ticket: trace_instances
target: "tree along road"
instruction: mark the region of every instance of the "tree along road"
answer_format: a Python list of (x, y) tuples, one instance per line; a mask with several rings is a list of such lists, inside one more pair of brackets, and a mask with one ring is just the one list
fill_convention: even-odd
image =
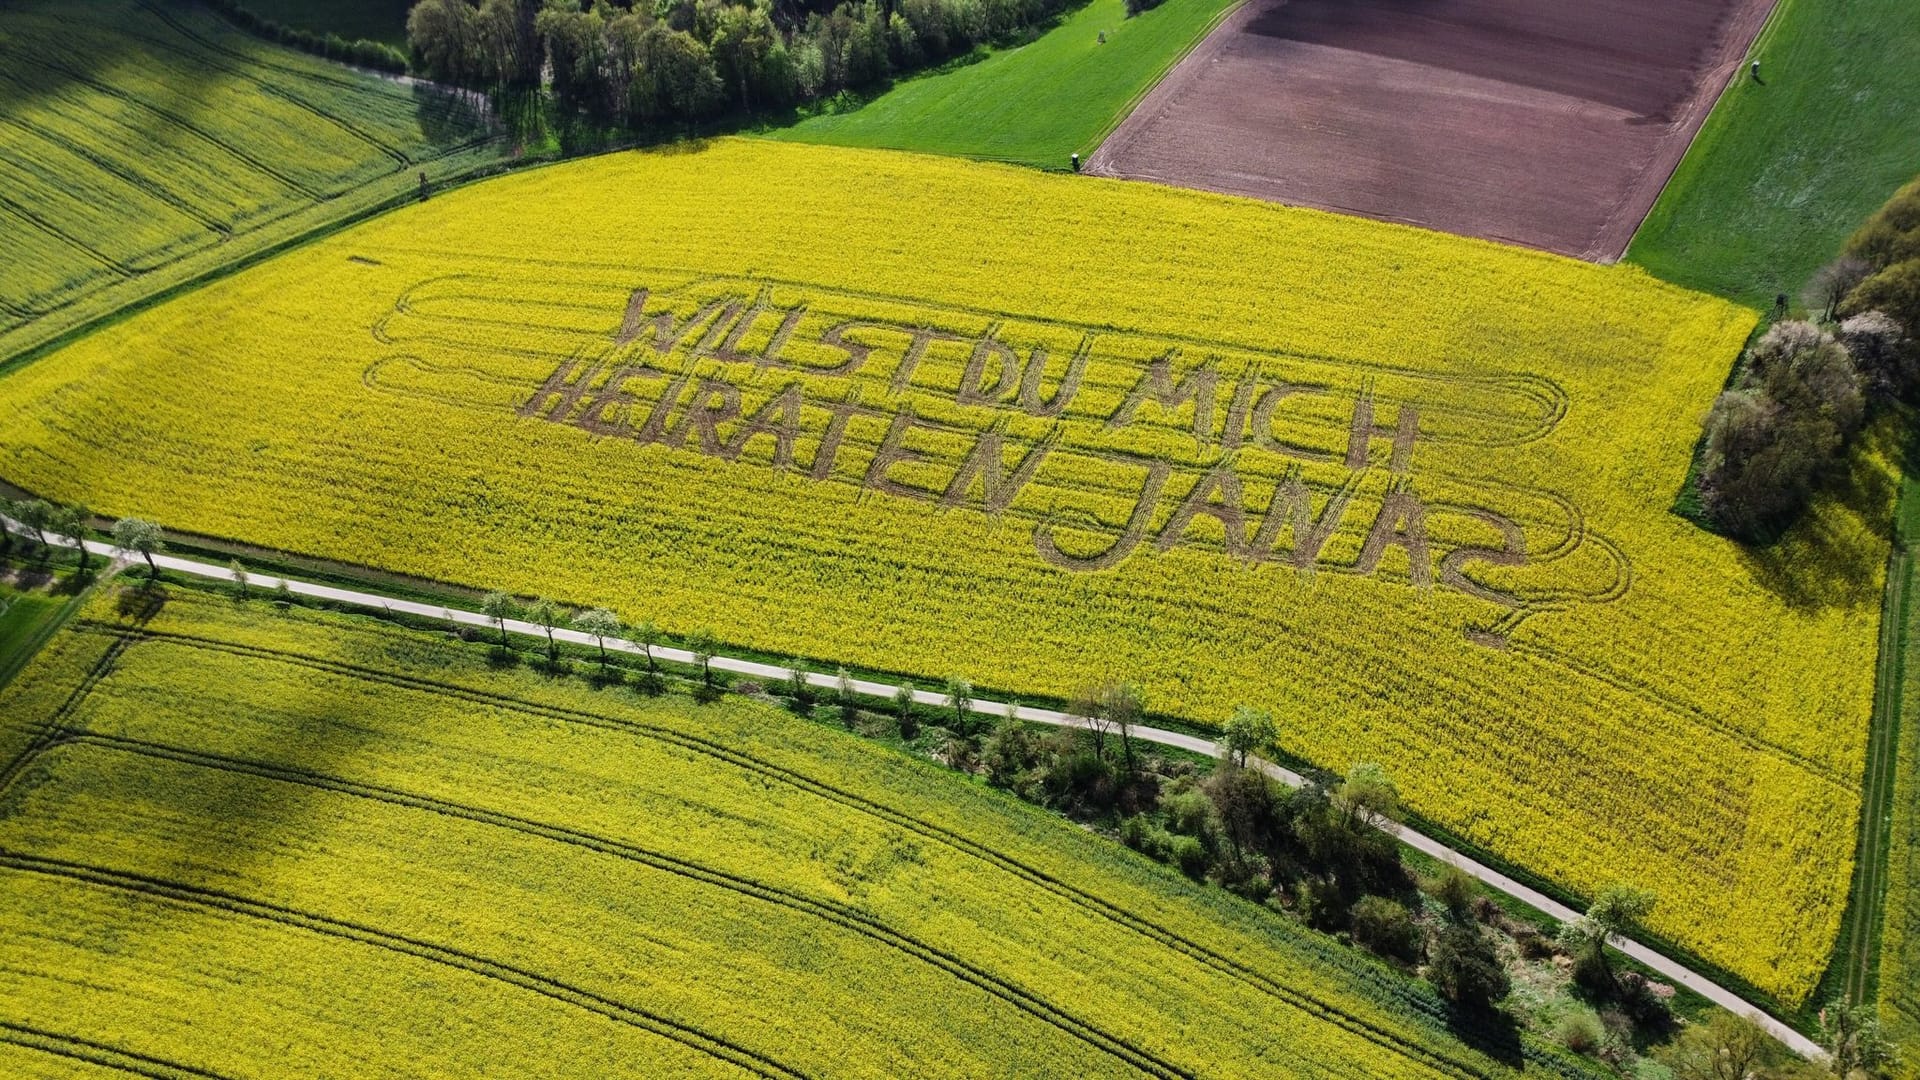
[[(1618, 950), (1663, 977), (1694, 992), (1726, 1010), (1750, 1018), (1794, 1051), (1811, 1059), (1824, 1059), (1824, 1051), (1813, 1041), (1724, 987), (1641, 943), (1615, 935), (1610, 941)], [(1386, 820), (1380, 827), (1397, 840), (1437, 860), (1456, 866), (1481, 882), (1563, 923), (1577, 920), (1581, 913), (1403, 824)], [(448, 621), (455, 624), (497, 629), (500, 623), (480, 613), (296, 580), (249, 574), (248, 583), (270, 591), (284, 586), (294, 594), (350, 605)], [(1149, 727), (1133, 727), (1132, 738), (1215, 757), (1222, 753), (1215, 742), (1188, 734)], [(609, 637), (603, 643), (608, 650), (696, 665), (699, 660), (688, 650), (641, 644)], [(166, 555), (153, 555), (153, 562), (162, 569), (225, 581), (236, 580), (229, 567)], [(715, 654), (710, 662), (714, 669), (771, 680), (786, 680), (788, 668)], [(1012, 715), (1023, 721), (1063, 727), (1085, 726), (1083, 719), (1061, 711), (1014, 705)], [(889, 699), (901, 689), (897, 685), (852, 679), (853, 690), (863, 695)], [(1258, 761), (1259, 768), (1280, 781), (1296, 788), (1308, 782), (1299, 774), (1274, 763)], [(588, 646), (601, 644), (593, 635), (556, 626), (552, 631), (554, 640)], [(508, 632), (544, 638), (546, 627), (510, 618), (503, 623)], [(1008, 713), (1007, 703), (976, 699), (971, 706), (975, 712), (998, 717)], [(917, 704), (940, 706), (949, 703), (941, 692), (916, 689), (911, 692)], [(808, 684), (830, 689), (838, 687), (838, 677), (820, 672), (805, 672)], [(103, 542), (87, 541), (86, 550), (112, 558), (129, 554)], [(73, 539), (48, 533), (47, 541), (73, 547)]]

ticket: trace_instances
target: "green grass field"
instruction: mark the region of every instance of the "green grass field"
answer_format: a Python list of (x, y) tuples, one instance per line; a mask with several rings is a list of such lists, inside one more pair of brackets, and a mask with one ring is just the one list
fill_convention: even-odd
[(9, 948), (0, 972), (0, 1064), (74, 1052), (99, 1062), (145, 1060), (199, 1075), (824, 1076), (1499, 1076), (1582, 1070), (1557, 1052), (1514, 1038), (1493, 1058), (1451, 1036), (1431, 990), (1276, 914), (1203, 886), (1044, 812), (900, 752), (735, 695), (710, 706), (489, 664), (487, 647), (375, 622), (163, 584), (158, 605), (142, 589), (103, 589), (0, 697), (0, 926)]
[(417, 189), (417, 172), (443, 178), (491, 161), (499, 154), (479, 117), (445, 93), (367, 76), (244, 35), (203, 8), (160, 0), (109, 0), (80, 6), (30, 0), (0, 9), (0, 244), (9, 255), (0, 266), (0, 360), (125, 303), (162, 291), (204, 271)]
[(1754, 52), (1762, 60), (1761, 86), (1742, 73), (1720, 101), (1629, 248), (1626, 258), (1666, 279), (1765, 309), (1783, 292), (1795, 298), (1816, 268), (1836, 255), (1843, 240), (1898, 187), (1920, 170), (1920, 24), (1910, 0), (1783, 0)]
[[(1892, 789), (1891, 805), (1881, 810), (1882, 819), (1867, 822), (1877, 847), (1878, 879), (1885, 891), (1881, 899), (1879, 932), (1874, 941), (1863, 943), (1859, 964), (1877, 963), (1878, 1008), (1887, 1031), (1902, 1047), (1903, 1069), (1897, 1074), (1905, 1080), (1920, 1080), (1920, 605), (1912, 597), (1920, 587), (1920, 563), (1909, 550), (1895, 565), (1906, 575), (1906, 602), (1889, 612), (1889, 618), (1899, 618), (1893, 675), (1897, 686), (1895, 725), (1885, 733), (1898, 747), (1891, 771)], [(1920, 483), (1909, 481), (1903, 495), (1903, 530), (1910, 545), (1920, 527)], [(1877, 989), (1867, 984), (1862, 991)]]
[(348, 40), (363, 39), (386, 43), (402, 49), (407, 48), (406, 19), (413, 0), (244, 0), (244, 5), (258, 15), (286, 26), (322, 34), (333, 33)]
[(0, 585), (0, 685), (4, 685), (20, 670), (43, 643), (68, 602), (69, 598), (52, 596), (42, 592), (22, 592), (8, 586)]
[(1197, 42), (1235, 0), (1173, 0), (1133, 18), (1126, 17), (1123, 0), (1093, 0), (1034, 41), (1020, 47), (996, 51), (979, 61), (906, 80), (857, 109), (808, 118), (789, 128), (765, 132), (770, 138), (851, 146), (914, 150), (1009, 161), (1051, 168), (1068, 168), (1071, 153), (1090, 154), (1140, 97)]

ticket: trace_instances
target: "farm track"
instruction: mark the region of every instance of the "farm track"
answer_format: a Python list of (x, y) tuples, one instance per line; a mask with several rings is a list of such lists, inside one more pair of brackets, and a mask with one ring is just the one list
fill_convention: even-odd
[(1444, 1056), (1303, 991), (1291, 988), (1243, 963), (1032, 866), (973, 841), (952, 830), (814, 778), (715, 742), (667, 728), (521, 700), (444, 682), (337, 662), (307, 655), (180, 634), (128, 628), (94, 622), (78, 622), (74, 629), (135, 639), (152, 640), (282, 662), (554, 720), (631, 734), (663, 742), (725, 763), (886, 822), (995, 867), (1136, 934), (1147, 937), (1280, 1002), (1455, 1077), (1485, 1077), (1487, 1072)]
[(0, 1020), (0, 1042), (6, 1043), (120, 1072), (160, 1080), (229, 1080), (222, 1074), (115, 1047), (76, 1036), (61, 1034), (21, 1024)]
[(365, 945), (460, 970), (541, 995), (634, 1028), (658, 1035), (760, 1076), (807, 1080), (805, 1075), (764, 1054), (699, 1029), (540, 974), (443, 945), (219, 891), (78, 862), (41, 857), (0, 849), (0, 867), (171, 902), (185, 907), (217, 911)]
[(241, 774), (433, 813), (548, 840), (619, 859), (806, 915), (892, 948), (990, 994), (1041, 1021), (1151, 1076), (1189, 1078), (1197, 1074), (1076, 1016), (1041, 996), (943, 949), (895, 929), (855, 907), (712, 868), (631, 843), (556, 824), (427, 795), (264, 762), (236, 758), (119, 736), (82, 732), (61, 740), (60, 744), (91, 743), (134, 754), (227, 773)]
[(1889, 559), (1887, 595), (1884, 603), (1872, 727), (1866, 762), (1854, 877), (1845, 930), (1847, 945), (1842, 993), (1847, 1002), (1858, 1005), (1874, 1000), (1889, 867), (1894, 793), (1897, 781), (1899, 737), (1906, 666), (1907, 628), (1914, 560), (1912, 548), (1902, 547)]

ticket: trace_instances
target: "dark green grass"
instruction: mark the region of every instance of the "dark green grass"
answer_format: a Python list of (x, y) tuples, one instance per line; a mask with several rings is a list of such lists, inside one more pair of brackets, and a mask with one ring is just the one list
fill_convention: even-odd
[(243, 5), (258, 15), (292, 28), (308, 30), (319, 34), (334, 33), (347, 40), (365, 39), (392, 45), (403, 50), (407, 47), (406, 20), (412, 0), (242, 0)]
[(45, 591), (23, 592), (0, 585), (0, 686), (4, 686), (53, 634), (78, 605), (79, 595), (57, 595)]
[(765, 132), (766, 137), (784, 140), (941, 153), (1065, 169), (1075, 151), (1086, 157), (1164, 73), (1195, 45), (1236, 0), (1174, 0), (1128, 19), (1122, 0), (1094, 0), (1030, 43), (992, 52), (976, 62), (956, 64), (903, 82), (862, 105), (806, 118), (788, 128)]
[(1834, 255), (1847, 236), (1899, 186), (1920, 170), (1920, 17), (1911, 0), (1783, 0), (1756, 45), (1763, 85), (1742, 71), (1722, 98), (1636, 236), (1625, 257), (1668, 280), (1765, 309), (1782, 292), (1796, 297), (1812, 273)]

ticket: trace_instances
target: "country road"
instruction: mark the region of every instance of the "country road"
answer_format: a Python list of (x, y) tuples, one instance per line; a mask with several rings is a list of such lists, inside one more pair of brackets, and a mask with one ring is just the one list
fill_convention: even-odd
[[(1639, 942), (1615, 936), (1613, 946), (1659, 975), (1728, 1010), (1753, 1020), (1787, 1046), (1808, 1059), (1822, 1060), (1826, 1055), (1816, 1043), (1721, 985)], [(272, 591), (283, 585), (294, 594), (354, 606), (447, 621), (461, 625), (498, 629), (496, 621), (480, 613), (275, 576), (248, 574), (249, 585)], [(1433, 858), (1454, 865), (1486, 885), (1564, 923), (1579, 919), (1581, 913), (1403, 824), (1387, 820), (1380, 827), (1395, 839)], [(1216, 757), (1221, 751), (1213, 741), (1184, 733), (1148, 727), (1132, 728), (1136, 739)], [(163, 570), (230, 582), (234, 572), (226, 566), (157, 553), (152, 561)], [(786, 680), (788, 668), (717, 654), (710, 659), (714, 669), (770, 680)], [(1082, 726), (1082, 720), (1068, 713), (1029, 706), (1014, 706), (1013, 715), (1024, 721), (1062, 727)], [(901, 689), (897, 685), (853, 679), (852, 688), (860, 694), (889, 699)], [(1259, 767), (1279, 781), (1297, 787), (1307, 783), (1303, 776), (1276, 764), (1260, 760)], [(593, 635), (556, 626), (553, 639), (588, 647), (600, 643)], [(654, 645), (652, 656), (680, 664), (696, 664), (695, 655), (685, 650)], [(547, 630), (537, 624), (508, 618), (506, 631), (544, 639)], [(605, 649), (646, 656), (648, 647), (624, 639), (606, 638)], [(975, 699), (973, 711), (996, 717), (1007, 715), (1007, 703)], [(85, 550), (111, 558), (127, 556), (108, 542), (86, 541)], [(941, 692), (914, 689), (915, 703), (939, 706), (948, 702)], [(808, 684), (830, 689), (839, 685), (835, 675), (807, 671)], [(71, 548), (75, 540), (48, 532), (47, 541)]]

